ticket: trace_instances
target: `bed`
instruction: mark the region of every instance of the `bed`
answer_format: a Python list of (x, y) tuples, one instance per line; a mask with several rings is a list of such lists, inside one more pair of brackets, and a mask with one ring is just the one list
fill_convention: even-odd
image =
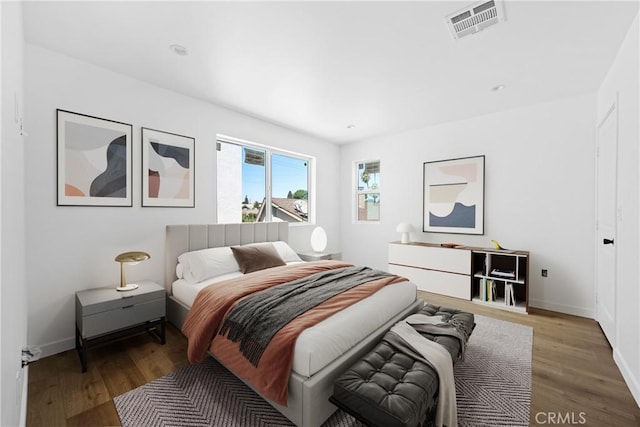
[[(285, 406), (266, 399), (273, 406), (296, 425), (313, 427), (321, 425), (337, 408), (327, 401), (333, 390), (334, 380), (377, 344), (386, 331), (397, 321), (420, 309), (423, 303), (416, 299), (415, 285), (405, 281), (384, 287), (370, 297), (338, 313), (303, 332), (296, 341), (291, 374), (288, 381), (288, 394)], [(182, 254), (209, 248), (217, 248), (265, 242), (287, 242), (289, 229), (286, 222), (268, 223), (171, 225), (166, 227), (165, 284), (168, 294), (168, 320), (177, 327), (181, 329), (197, 293), (197, 287), (207, 286), (206, 280), (194, 287), (181, 282), (176, 273), (177, 259)], [(322, 338), (338, 329), (341, 333), (342, 349), (333, 342), (326, 344)], [(367, 330), (359, 330), (355, 328), (343, 328), (347, 321), (361, 325)], [(256, 389), (245, 381), (250, 388)]]

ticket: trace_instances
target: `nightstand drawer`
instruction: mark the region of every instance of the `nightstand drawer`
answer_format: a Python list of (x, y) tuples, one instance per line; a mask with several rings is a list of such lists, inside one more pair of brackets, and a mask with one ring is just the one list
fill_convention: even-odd
[[(130, 327), (142, 323), (160, 318), (165, 316), (165, 299), (161, 298), (136, 304), (131, 303), (122, 305), (113, 309), (82, 317), (78, 325), (82, 338), (89, 338), (121, 329)], [(119, 301), (129, 302), (133, 299), (125, 298)]]
[(78, 292), (76, 298), (77, 309), (80, 316), (86, 316), (117, 309), (132, 305), (137, 305), (146, 302), (164, 298), (165, 296), (165, 290), (158, 285), (151, 282), (139, 282), (139, 289), (125, 292), (117, 292), (114, 287), (97, 288)]

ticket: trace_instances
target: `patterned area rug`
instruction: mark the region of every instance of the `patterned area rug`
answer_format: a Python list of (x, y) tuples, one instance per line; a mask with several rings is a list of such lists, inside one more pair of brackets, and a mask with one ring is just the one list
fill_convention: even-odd
[[(209, 357), (202, 365), (188, 366), (115, 398), (114, 402), (123, 426), (128, 427), (153, 426), (188, 426), (245, 427), (292, 426), (289, 421), (213, 359)], [(470, 339), (465, 358), (455, 365), (455, 373), (459, 426), (529, 426), (531, 383), (532, 328), (512, 323), (476, 315), (476, 327)], [(363, 425), (339, 409), (326, 423), (324, 427), (359, 427)]]

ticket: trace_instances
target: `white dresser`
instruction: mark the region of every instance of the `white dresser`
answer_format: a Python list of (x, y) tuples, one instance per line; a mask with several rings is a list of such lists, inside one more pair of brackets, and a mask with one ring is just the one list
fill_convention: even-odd
[(389, 259), (388, 269), (392, 273), (406, 277), (421, 290), (464, 299), (471, 300), (471, 251), (467, 249), (460, 249), (443, 247), (438, 244), (419, 243), (415, 242), (404, 244), (392, 241), (389, 245)]
[(399, 242), (391, 242), (389, 246), (389, 259), (388, 270), (392, 273), (406, 277), (417, 286), (419, 290), (455, 297), (498, 308), (523, 313), (528, 312), (529, 276), (530, 255), (528, 251), (516, 250), (503, 250), (465, 246), (458, 246), (454, 248), (446, 247), (436, 244), (415, 242), (403, 244)]

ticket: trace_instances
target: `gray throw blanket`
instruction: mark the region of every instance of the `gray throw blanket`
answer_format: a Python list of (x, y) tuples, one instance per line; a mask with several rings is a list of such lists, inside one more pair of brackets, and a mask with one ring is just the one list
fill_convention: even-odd
[(322, 272), (275, 286), (245, 298), (233, 309), (223, 324), (219, 333), (234, 342), (240, 342), (240, 350), (244, 356), (252, 365), (257, 366), (264, 351), (274, 335), (284, 326), (298, 316), (332, 297), (361, 284), (377, 279), (393, 276), (388, 273), (366, 267), (347, 267)]
[(428, 316), (420, 314), (414, 314), (405, 319), (407, 323), (411, 325), (416, 331), (427, 333), (433, 335), (448, 335), (458, 339), (460, 342), (461, 348), (460, 357), (463, 358), (466, 350), (468, 340), (472, 330), (469, 329), (462, 320), (458, 320), (451, 317), (447, 319), (443, 316)]

